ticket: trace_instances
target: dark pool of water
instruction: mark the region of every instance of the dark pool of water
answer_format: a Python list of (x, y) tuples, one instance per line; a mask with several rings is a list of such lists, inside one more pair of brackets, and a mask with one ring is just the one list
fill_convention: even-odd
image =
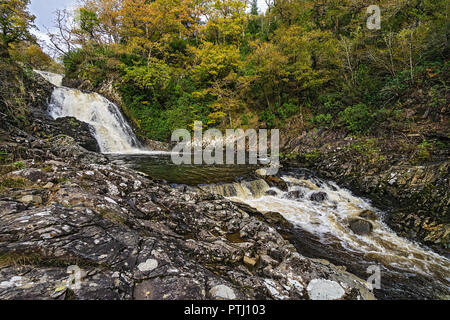
[(170, 155), (166, 154), (158, 155), (107, 155), (114, 163), (124, 165), (146, 174), (155, 179), (164, 180), (171, 184), (182, 184), (191, 186), (195, 186), (205, 184), (228, 183), (233, 182), (240, 178), (244, 178), (253, 174), (260, 166), (256, 165), (175, 165), (172, 161)]

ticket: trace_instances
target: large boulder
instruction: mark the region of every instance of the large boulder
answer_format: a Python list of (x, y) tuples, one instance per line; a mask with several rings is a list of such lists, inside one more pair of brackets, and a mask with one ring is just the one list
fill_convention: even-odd
[(328, 197), (327, 193), (323, 192), (315, 192), (317, 193), (313, 193), (310, 197), (311, 200), (315, 202), (322, 202), (328, 199)]
[(373, 224), (368, 221), (361, 219), (354, 219), (349, 222), (349, 227), (355, 234), (360, 235), (367, 235), (371, 233), (373, 229)]
[(96, 139), (94, 136), (94, 128), (90, 125), (79, 120), (73, 117), (65, 117), (54, 120), (47, 117), (48, 116), (43, 116), (43, 117), (35, 119), (32, 125), (32, 130), (36, 136), (44, 138), (48, 137), (52, 137), (60, 135), (66, 135), (72, 137), (77, 143), (88, 151), (99, 152), (100, 148)]

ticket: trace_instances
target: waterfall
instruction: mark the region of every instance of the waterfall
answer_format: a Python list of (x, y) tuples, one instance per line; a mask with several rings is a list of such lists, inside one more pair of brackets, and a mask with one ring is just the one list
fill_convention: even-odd
[(63, 117), (74, 117), (83, 122), (90, 124), (93, 129), (93, 133), (100, 147), (101, 152), (106, 153), (138, 153), (143, 151), (139, 149), (140, 143), (136, 136), (116, 105), (102, 96), (96, 93), (85, 93), (79, 90), (63, 87), (62, 82), (63, 76), (61, 75), (39, 71), (35, 71), (45, 78), (56, 87), (53, 92), (48, 108), (48, 112), (51, 117), (55, 119)]
[(270, 186), (262, 179), (260, 180), (247, 181), (224, 184), (217, 184), (205, 185), (198, 187), (203, 190), (210, 193), (215, 194), (221, 195), (225, 197), (249, 200), (262, 197), (266, 191), (270, 189)]
[(34, 70), (34, 72), (42, 76), (43, 77), (52, 84), (57, 87), (61, 87), (62, 85), (63, 80), (64, 76), (60, 74), (56, 74), (48, 72), (46, 72), (38, 70)]

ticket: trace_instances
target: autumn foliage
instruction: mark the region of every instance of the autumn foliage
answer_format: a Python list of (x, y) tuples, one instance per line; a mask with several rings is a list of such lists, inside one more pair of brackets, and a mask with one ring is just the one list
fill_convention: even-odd
[(265, 12), (260, 12), (256, 1), (233, 0), (85, 0), (75, 18), (78, 22), (71, 30), (72, 48), (63, 54), (67, 77), (90, 80), (95, 87), (113, 81), (115, 87), (122, 95), (124, 110), (144, 135), (150, 138), (166, 140), (174, 129), (192, 126), (194, 120), (200, 120), (209, 127), (277, 127), (281, 128), (326, 127), (339, 127), (356, 134), (363, 134), (380, 128), (380, 124), (397, 123), (401, 120), (403, 91), (427, 80), (440, 95), (445, 95), (445, 84), (424, 76), (427, 71), (436, 74), (448, 73), (448, 0), (382, 0), (377, 3), (382, 9), (382, 30), (370, 30), (366, 28), (368, 2), (361, 0), (289, 0), (267, 1), (268, 7)]

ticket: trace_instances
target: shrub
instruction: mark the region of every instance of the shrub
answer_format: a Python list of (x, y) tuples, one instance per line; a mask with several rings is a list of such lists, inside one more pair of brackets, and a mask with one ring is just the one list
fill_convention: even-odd
[(354, 133), (366, 133), (370, 128), (373, 120), (373, 116), (369, 109), (369, 107), (362, 103), (347, 108), (339, 114), (340, 120), (343, 121), (347, 129)]
[(299, 109), (299, 107), (295, 104), (290, 102), (282, 105), (281, 109), (280, 107), (278, 114), (279, 113), (281, 119), (285, 120), (293, 116), (298, 113)]
[(314, 117), (312, 117), (311, 121), (315, 124), (319, 126), (325, 127), (329, 127), (331, 124), (333, 118), (332, 115), (328, 113), (329, 114), (320, 114)]
[(274, 112), (269, 110), (270, 111), (264, 111), (260, 114), (259, 118), (261, 122), (265, 122), (267, 128), (272, 128), (275, 126), (276, 122), (276, 116)]
[(16, 171), (17, 170), (23, 170), (25, 168), (25, 164), (21, 161), (17, 161), (19, 162), (15, 162), (13, 165)]

